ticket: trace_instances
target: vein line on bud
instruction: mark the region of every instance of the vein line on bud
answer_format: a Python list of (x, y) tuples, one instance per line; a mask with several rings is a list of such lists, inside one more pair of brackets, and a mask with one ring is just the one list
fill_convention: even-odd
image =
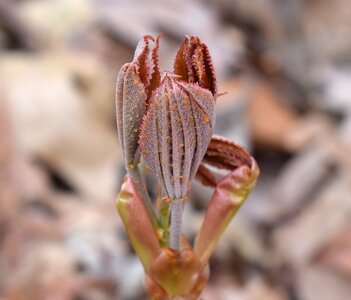
[(171, 175), (173, 177), (171, 163), (172, 165), (172, 148), (170, 142), (172, 138), (171, 133), (171, 129), (169, 107), (169, 95), (166, 90), (164, 84), (161, 90), (159, 90), (158, 97), (158, 101), (160, 108), (157, 112), (158, 117), (160, 122), (158, 123), (160, 126), (158, 129), (159, 136), (161, 143), (161, 147), (164, 149), (161, 149), (161, 162), (163, 174), (163, 178), (168, 196), (173, 200), (174, 198), (173, 185), (171, 181)]
[(180, 149), (180, 145), (184, 144), (184, 136), (182, 132), (183, 130), (180, 119), (181, 119), (177, 106), (177, 99), (175, 94), (172, 94), (170, 98), (170, 116), (171, 122), (172, 148), (172, 163), (171, 167), (173, 172), (173, 178), (174, 182), (173, 183), (176, 200), (181, 200), (182, 194), (180, 179), (179, 179), (181, 175), (182, 171), (183, 162), (182, 155), (182, 149)]

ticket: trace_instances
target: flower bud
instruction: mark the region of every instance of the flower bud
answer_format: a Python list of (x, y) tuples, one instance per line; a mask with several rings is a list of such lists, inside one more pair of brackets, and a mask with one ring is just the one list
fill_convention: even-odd
[(215, 118), (214, 111), (217, 90), (215, 76), (210, 55), (206, 46), (196, 37), (186, 37), (176, 56), (174, 67), (174, 74), (166, 73), (160, 85), (154, 92), (151, 98), (147, 113), (142, 124), (140, 139), (140, 146), (142, 155), (154, 174), (159, 180), (165, 194), (172, 200), (185, 200), (188, 194), (190, 181), (195, 175), (208, 146), (213, 132)]
[(166, 195), (172, 200), (186, 200), (188, 192), (190, 180), (194, 177), (208, 146), (213, 132), (215, 100), (211, 92), (195, 84), (190, 84), (180, 80), (173, 75), (166, 73), (160, 85), (155, 91), (150, 101), (150, 105), (142, 125), (140, 139), (140, 144), (142, 155), (154, 174), (157, 176)]
[[(116, 90), (116, 104), (117, 126), (120, 143), (122, 148), (125, 161), (127, 167), (134, 167), (138, 162), (140, 156), (138, 152), (138, 141), (139, 131), (143, 117), (146, 111), (147, 105), (152, 92), (159, 84), (160, 80), (160, 74), (158, 68), (158, 59), (159, 37), (155, 40), (150, 36), (146, 36), (138, 44), (133, 61), (122, 66), (118, 76)], [(155, 41), (154, 49), (150, 49), (149, 41)]]

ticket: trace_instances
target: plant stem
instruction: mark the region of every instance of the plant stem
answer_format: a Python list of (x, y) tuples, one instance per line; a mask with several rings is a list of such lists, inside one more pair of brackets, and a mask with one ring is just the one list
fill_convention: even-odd
[(183, 206), (182, 201), (178, 200), (174, 200), (172, 204), (171, 205), (171, 218), (170, 235), (170, 239), (169, 244), (170, 248), (177, 250), (181, 249), (180, 248), (180, 240), (181, 234), (182, 220)]
[(151, 200), (147, 191), (145, 180), (142, 177), (139, 170), (138, 166), (130, 166), (126, 169), (128, 174), (132, 179), (134, 183), (142, 198), (146, 208), (151, 218), (153, 223), (157, 222), (157, 219), (153, 204)]

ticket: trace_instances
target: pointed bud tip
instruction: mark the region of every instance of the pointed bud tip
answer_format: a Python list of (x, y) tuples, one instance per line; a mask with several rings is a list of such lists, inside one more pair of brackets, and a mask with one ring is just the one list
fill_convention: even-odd
[(192, 37), (185, 36), (184, 41), (180, 47), (176, 56), (174, 64), (174, 73), (180, 75), (185, 82), (192, 83), (197, 83), (202, 87), (209, 90), (216, 99), (217, 95), (217, 87), (216, 78), (211, 56), (207, 46), (196, 36), (190, 36)]

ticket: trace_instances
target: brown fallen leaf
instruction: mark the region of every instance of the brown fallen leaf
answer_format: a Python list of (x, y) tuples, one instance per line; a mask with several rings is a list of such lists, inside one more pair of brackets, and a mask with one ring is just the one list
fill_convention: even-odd
[(266, 83), (262, 82), (253, 87), (253, 91), (252, 98), (249, 104), (248, 111), (249, 124), (255, 143), (261, 146), (265, 147), (288, 150), (289, 142), (289, 135), (293, 134), (299, 123), (299, 119), (295, 112), (282, 104), (277, 93)]

